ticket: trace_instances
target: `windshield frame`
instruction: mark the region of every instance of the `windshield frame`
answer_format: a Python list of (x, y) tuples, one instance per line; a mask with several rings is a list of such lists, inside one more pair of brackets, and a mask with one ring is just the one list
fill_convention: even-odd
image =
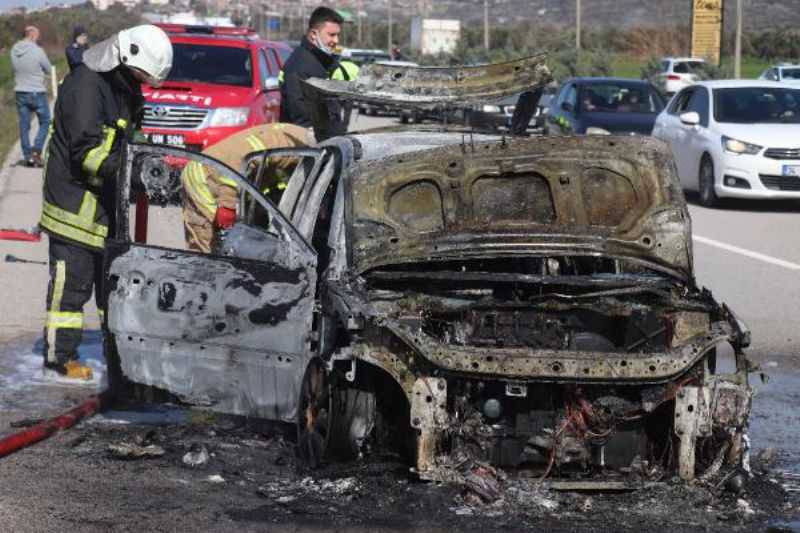
[[(713, 115), (715, 122), (722, 124), (800, 124), (800, 88), (785, 86), (778, 87), (763, 85), (751, 85), (753, 86), (733, 87), (716, 87), (712, 89)], [(723, 115), (724, 108), (722, 102), (723, 97), (729, 94), (746, 91), (767, 91), (775, 93), (793, 93), (796, 103), (796, 107), (792, 115), (785, 116), (794, 120), (787, 120), (776, 118), (772, 120), (767, 120), (762, 116), (750, 119), (732, 120), (727, 115)], [(749, 105), (763, 114), (764, 105), (754, 105), (758, 102), (754, 102)], [(783, 114), (790, 111), (786, 110)]]

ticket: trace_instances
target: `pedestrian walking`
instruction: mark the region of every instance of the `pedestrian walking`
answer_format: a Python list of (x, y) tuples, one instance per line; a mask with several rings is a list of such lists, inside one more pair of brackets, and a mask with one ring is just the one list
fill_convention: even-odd
[[(29, 26), (25, 28), (23, 39), (14, 44), (11, 50), (11, 59), (15, 82), (15, 99), (17, 107), (21, 146), (24, 164), (31, 167), (42, 167), (43, 163), (41, 155), (45, 143), (50, 121), (50, 111), (46, 92), (45, 77), (50, 73), (51, 65), (44, 50), (37, 44), (40, 36), (40, 30), (34, 26)], [(38, 130), (32, 146), (30, 140), (31, 114), (36, 114), (38, 122)]]
[[(235, 182), (220, 175), (212, 169), (192, 160), (182, 171), (181, 180), (183, 187), (183, 211), (186, 240), (189, 249), (210, 254), (216, 231), (229, 228), (235, 223), (239, 191)], [(289, 124), (278, 123), (260, 125), (240, 131), (205, 149), (203, 153), (216, 159), (235, 169), (240, 169), (246, 156), (253, 152), (270, 149), (308, 146), (314, 142), (306, 128)], [(292, 171), (296, 165), (298, 159), (287, 157), (273, 157), (268, 160), (262, 183), (254, 183), (268, 197), (277, 202), (285, 189)]]
[(54, 122), (45, 165), (41, 226), (49, 235), (50, 280), (47, 292), (47, 317), (45, 327), (45, 367), (72, 378), (91, 379), (91, 369), (78, 363), (77, 351), (82, 337), (83, 307), (94, 292), (101, 319), (104, 308), (102, 289), (102, 254), (109, 231), (113, 231), (114, 217), (115, 180), (126, 141), (140, 125), (144, 101), (139, 84), (146, 82), (157, 87), (167, 77), (172, 64), (172, 46), (165, 32), (154, 25), (143, 25), (124, 30), (85, 51), (83, 63), (68, 74), (60, 88), (54, 111)]
[(315, 9), (310, 16), (306, 34), (287, 60), (283, 70), (283, 83), (281, 87), (281, 121), (309, 128), (313, 126), (316, 139), (320, 142), (328, 138), (346, 133), (348, 125), (340, 104), (335, 101), (328, 101), (322, 111), (326, 115), (323, 120), (313, 120), (314, 114), (320, 111), (311, 108), (311, 103), (306, 101), (300, 82), (313, 77), (326, 79), (331, 78), (339, 67), (339, 40), (343, 18), (334, 10), (323, 6)]
[(88, 34), (83, 26), (76, 26), (73, 31), (73, 38), (71, 43), (65, 48), (65, 53), (70, 71), (74, 70), (77, 66), (83, 62), (83, 53), (88, 47)]

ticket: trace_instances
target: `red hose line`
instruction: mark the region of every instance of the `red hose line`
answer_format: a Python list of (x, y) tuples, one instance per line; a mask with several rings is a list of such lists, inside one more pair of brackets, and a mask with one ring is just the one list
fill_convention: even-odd
[(0, 229), (0, 240), (24, 241), (31, 242), (39, 242), (41, 238), (40, 234), (31, 232), (24, 230)]
[(59, 431), (68, 429), (84, 418), (91, 416), (103, 408), (108, 403), (108, 396), (107, 392), (92, 396), (81, 404), (67, 412), (4, 438), (0, 439), (0, 458), (11, 454), (21, 449), (45, 439)]

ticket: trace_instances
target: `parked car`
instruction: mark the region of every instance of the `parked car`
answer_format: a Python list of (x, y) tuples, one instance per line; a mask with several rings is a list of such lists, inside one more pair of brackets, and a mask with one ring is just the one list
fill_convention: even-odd
[[(517, 102), (519, 98), (519, 93), (496, 102), (487, 103), (476, 105), (464, 112), (464, 124), (478, 130), (485, 130), (506, 131), (510, 129)], [(544, 126), (545, 117), (549, 103), (555, 96), (551, 93), (544, 92), (540, 98), (533, 116), (527, 128), (534, 130), (541, 130)]]
[(800, 83), (800, 65), (792, 64), (780, 64), (771, 67), (763, 72), (758, 79), (763, 80), (775, 81), (789, 83)]
[(242, 129), (263, 123), (276, 122), (280, 113), (280, 96), (278, 76), (289, 49), (285, 44), (261, 40), (251, 29), (243, 28), (192, 26), (173, 24), (159, 24), (167, 33), (173, 46), (173, 66), (167, 79), (160, 88), (142, 87), (145, 100), (143, 131), (151, 143), (184, 147), (195, 151), (199, 151)]
[(657, 76), (657, 85), (666, 95), (670, 96), (687, 86), (692, 84), (699, 80), (696, 70), (705, 64), (705, 60), (701, 58), (683, 57), (667, 57), (662, 59), (661, 64), (662, 70)]
[[(150, 397), (170, 397), (221, 412), (290, 422), (297, 426), (299, 455), (311, 465), (333, 458), (357, 458), (374, 443), (400, 448), (423, 479), (453, 482), (486, 462), (555, 478), (550, 487), (617, 490), (680, 476), (687, 479), (719, 469), (719, 462), (738, 468), (746, 448), (750, 393), (745, 355), (750, 333), (732, 313), (695, 285), (689, 213), (666, 145), (640, 136), (505, 139), (501, 136), (399, 128), (332, 138), (317, 147), (254, 152), (241, 168), (256, 168), (247, 178), (207, 156), (165, 146), (130, 145), (117, 199), (117, 225), (106, 246), (104, 289), (108, 304), (104, 330), (113, 391), (144, 387)], [(324, 97), (422, 106), (469, 104), (545, 83), (550, 78), (539, 57), (483, 67), (396, 70), (408, 75), (370, 91), (354, 81), (308, 80), (310, 106), (324, 105)], [(219, 234), (211, 255), (185, 250), (179, 204), (149, 212), (151, 242), (132, 242), (128, 189), (140, 186), (149, 198), (184, 198), (171, 189), (181, 184), (162, 171), (169, 157), (186, 157), (235, 182), (241, 191), (235, 226)], [(260, 193), (260, 170), (275, 157), (295, 158), (298, 164), (277, 207)], [(716, 346), (731, 343), (736, 361), (732, 374), (716, 373)]]
[(551, 135), (594, 134), (650, 134), (657, 115), (663, 110), (665, 103), (660, 93), (647, 81), (617, 78), (579, 78), (568, 80), (561, 86), (548, 111), (545, 122), (545, 133)]
[(678, 93), (657, 119), (653, 135), (667, 142), (672, 149), (683, 189), (698, 191), (701, 203), (709, 207), (717, 205), (722, 198), (781, 199), (800, 198), (800, 89), (783, 83), (757, 80), (701, 82)]

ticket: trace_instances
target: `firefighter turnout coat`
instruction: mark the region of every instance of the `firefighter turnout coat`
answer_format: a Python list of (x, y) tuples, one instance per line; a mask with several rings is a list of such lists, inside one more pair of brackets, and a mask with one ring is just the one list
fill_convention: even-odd
[[(213, 223), (217, 209), (221, 207), (236, 211), (239, 194), (236, 182), (193, 160), (184, 169), (181, 176), (184, 194), (184, 220), (187, 242), (190, 249), (210, 253), (213, 235)], [(255, 126), (235, 133), (206, 149), (203, 153), (240, 172), (245, 155), (262, 150), (281, 148), (303, 147), (314, 143), (307, 129), (290, 124), (273, 123)], [(289, 174), (298, 160), (288, 157), (273, 157), (268, 160), (263, 183), (256, 184), (262, 192), (273, 199), (285, 189)]]
[(103, 249), (113, 218), (115, 178), (121, 160), (124, 142), (137, 126), (144, 101), (138, 83), (132, 82), (122, 66), (108, 72), (96, 72), (81, 64), (66, 77), (60, 88), (55, 107), (46, 157), (43, 193), (43, 206), (40, 226), (54, 237), (95, 250)]

